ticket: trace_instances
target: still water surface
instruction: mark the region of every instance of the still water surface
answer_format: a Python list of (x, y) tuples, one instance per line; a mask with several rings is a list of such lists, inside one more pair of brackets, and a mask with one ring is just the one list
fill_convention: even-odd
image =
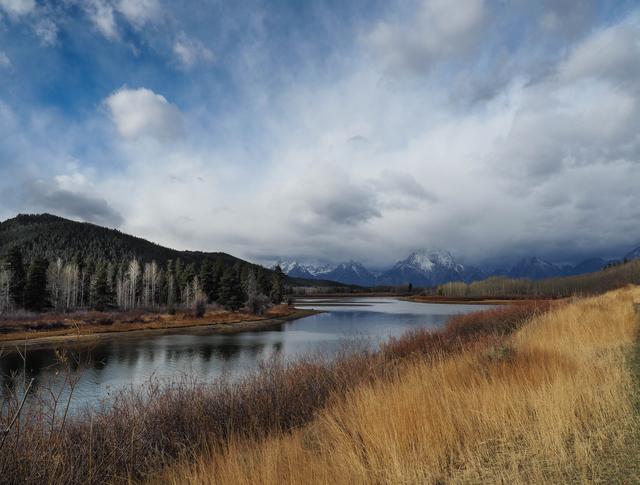
[[(82, 369), (77, 369), (78, 383), (74, 393), (73, 408), (78, 409), (87, 405), (92, 406), (111, 395), (117, 388), (146, 384), (150, 378), (171, 379), (185, 375), (196, 376), (202, 380), (226, 374), (236, 376), (256, 368), (261, 361), (277, 356), (288, 360), (315, 352), (330, 356), (345, 347), (345, 341), (357, 340), (359, 345), (363, 344), (375, 347), (388, 338), (419, 327), (435, 328), (441, 325), (449, 316), (489, 308), (482, 305), (459, 305), (414, 303), (388, 298), (368, 298), (298, 300), (296, 307), (322, 310), (323, 313), (284, 323), (276, 329), (227, 335), (187, 331), (179, 334), (148, 336), (136, 338), (120, 337), (107, 339), (92, 346), (90, 350), (79, 351), (79, 359), (83, 362)], [(60, 382), (59, 364), (54, 348), (28, 350), (26, 362), (26, 377), (35, 378), (34, 387), (45, 387)], [(0, 372), (4, 388), (15, 384), (12, 374), (22, 381), (23, 360), (16, 354), (9, 354), (0, 358)]]

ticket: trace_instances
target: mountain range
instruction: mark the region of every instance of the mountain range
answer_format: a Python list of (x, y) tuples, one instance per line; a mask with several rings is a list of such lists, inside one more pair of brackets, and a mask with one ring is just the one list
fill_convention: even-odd
[[(372, 271), (359, 262), (353, 260), (335, 265), (323, 264), (317, 265), (305, 264), (294, 261), (281, 261), (280, 265), (288, 277), (289, 284), (297, 286), (312, 286), (353, 285), (368, 287), (406, 285), (410, 283), (416, 286), (433, 286), (452, 281), (472, 282), (491, 276), (507, 276), (513, 278), (543, 279), (548, 277), (576, 275), (598, 271), (611, 262), (600, 258), (591, 258), (574, 265), (560, 265), (535, 257), (524, 258), (511, 267), (496, 270), (461, 264), (447, 250), (417, 251), (384, 271)], [(78, 222), (47, 214), (21, 215), (0, 223), (0, 259), (6, 256), (12, 246), (20, 246), (27, 261), (38, 255), (50, 259), (61, 258), (68, 261), (78, 258), (113, 261), (129, 259), (133, 257), (146, 261), (154, 260), (163, 265), (169, 260), (181, 259), (184, 264), (192, 263), (198, 266), (206, 259), (222, 260), (226, 265), (241, 264), (252, 264), (231, 255), (220, 252), (178, 251), (111, 229), (88, 223)], [(640, 246), (621, 258), (628, 260), (640, 258)]]
[[(553, 263), (534, 256), (522, 259), (512, 266), (499, 269), (482, 268), (457, 262), (449, 251), (444, 250), (416, 251), (405, 259), (397, 262), (389, 269), (378, 272), (371, 271), (358, 261), (345, 262), (334, 266), (327, 264), (315, 265), (302, 263), (295, 261), (282, 261), (278, 263), (288, 276), (310, 279), (325, 279), (348, 284), (368, 287), (375, 286), (395, 286), (411, 284), (422, 287), (433, 286), (454, 281), (470, 282), (484, 279), (491, 276), (505, 276), (516, 279), (523, 278), (536, 280), (553, 277), (578, 275), (598, 271), (611, 262), (601, 258), (590, 258), (573, 265)], [(640, 246), (623, 257), (627, 260), (640, 258)]]

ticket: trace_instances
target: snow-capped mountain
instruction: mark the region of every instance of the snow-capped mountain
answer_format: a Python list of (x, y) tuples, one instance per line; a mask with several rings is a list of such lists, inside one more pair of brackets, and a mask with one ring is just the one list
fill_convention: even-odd
[(451, 281), (470, 281), (481, 278), (484, 274), (478, 268), (465, 266), (456, 262), (450, 252), (439, 250), (429, 252), (425, 251), (415, 252), (405, 259), (396, 263), (392, 268), (381, 275), (378, 280), (378, 284), (389, 285), (405, 285), (410, 283), (416, 286), (432, 286)]
[(301, 278), (314, 279), (329, 279), (324, 276), (332, 271), (337, 267), (327, 264), (320, 264), (316, 265), (310, 264), (303, 264), (296, 261), (289, 261), (283, 260), (278, 262), (283, 272), (289, 276)]
[(284, 273), (292, 277), (313, 279), (314, 275), (308, 270), (306, 266), (294, 261), (289, 262), (280, 262), (279, 264)]
[(374, 286), (376, 283), (376, 278), (365, 266), (358, 262), (354, 261), (340, 264), (330, 271), (322, 274), (322, 278), (347, 284), (352, 284), (362, 286)]
[[(492, 276), (504, 276), (512, 278), (540, 279), (553, 277), (584, 274), (601, 270), (608, 263), (604, 259), (596, 257), (584, 260), (574, 265), (561, 265), (547, 261), (535, 256), (524, 258), (513, 266), (496, 270), (482, 269), (474, 266), (459, 264), (449, 251), (444, 250), (416, 251), (405, 259), (397, 262), (391, 269), (373, 272), (357, 261), (350, 261), (336, 265), (322, 264), (304, 264), (294, 261), (283, 261), (279, 263), (285, 273), (290, 276), (309, 279), (320, 279), (361, 286), (398, 286), (412, 284), (416, 287), (428, 287), (454, 281), (472, 282)], [(628, 260), (640, 258), (640, 246), (624, 256)]]
[(280, 265), (284, 273), (288, 276), (311, 279), (320, 279), (334, 281), (346, 284), (351, 284), (361, 286), (374, 286), (376, 283), (376, 277), (361, 263), (354, 261), (345, 262), (337, 265), (321, 264), (304, 264), (294, 261), (280, 261)]

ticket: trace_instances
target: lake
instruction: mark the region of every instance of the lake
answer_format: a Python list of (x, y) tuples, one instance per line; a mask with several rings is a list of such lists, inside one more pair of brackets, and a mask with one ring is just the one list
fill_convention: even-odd
[[(408, 330), (422, 327), (437, 328), (450, 316), (490, 308), (486, 305), (429, 304), (409, 302), (390, 298), (356, 298), (297, 300), (295, 305), (299, 308), (323, 310), (322, 313), (284, 323), (279, 328), (235, 334), (218, 334), (187, 330), (183, 333), (167, 335), (147, 335), (135, 338), (119, 336), (102, 340), (87, 349), (71, 351), (72, 360), (83, 362), (80, 366), (73, 366), (78, 382), (74, 393), (73, 408), (77, 409), (86, 405), (93, 406), (112, 395), (113, 391), (124, 386), (146, 384), (151, 378), (170, 379), (186, 375), (195, 376), (204, 380), (225, 374), (233, 377), (256, 368), (261, 361), (277, 356), (287, 360), (317, 352), (329, 357), (345, 347), (345, 342), (356, 340), (358, 344), (375, 347), (390, 337), (401, 335)], [(4, 389), (22, 382), (25, 368), (27, 379), (34, 378), (34, 388), (60, 385), (61, 375), (57, 355), (55, 349), (32, 349), (27, 352), (26, 366), (20, 355), (10, 353), (0, 358), (0, 372)]]

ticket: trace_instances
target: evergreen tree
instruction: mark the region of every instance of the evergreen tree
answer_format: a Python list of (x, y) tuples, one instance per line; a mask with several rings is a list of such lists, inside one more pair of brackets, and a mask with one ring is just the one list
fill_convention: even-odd
[(220, 280), (219, 297), (218, 301), (226, 310), (237, 311), (242, 305), (244, 300), (244, 296), (239, 275), (235, 268), (232, 267), (227, 269)]
[(29, 310), (39, 312), (44, 310), (49, 306), (47, 286), (47, 272), (49, 265), (47, 260), (43, 258), (35, 258), (30, 265), (24, 292), (25, 308)]
[(10, 273), (9, 290), (9, 294), (12, 304), (19, 308), (24, 308), (24, 296), (26, 280), (26, 276), (25, 271), (22, 253), (19, 247), (15, 246), (9, 252), (7, 263), (7, 267)]
[(203, 263), (201, 267), (200, 276), (200, 280), (202, 287), (202, 289), (207, 296), (208, 302), (214, 301), (217, 299), (218, 285), (217, 277), (215, 270), (213, 261), (210, 259), (206, 259)]
[(277, 304), (281, 303), (283, 299), (284, 295), (284, 286), (285, 276), (279, 264), (274, 268), (274, 272), (272, 278), (272, 285), (270, 294), (270, 298), (273, 304)]
[(108, 272), (104, 264), (100, 264), (97, 268), (96, 273), (91, 289), (91, 300), (93, 304), (93, 308), (98, 311), (105, 311), (112, 303), (112, 294), (109, 287)]

